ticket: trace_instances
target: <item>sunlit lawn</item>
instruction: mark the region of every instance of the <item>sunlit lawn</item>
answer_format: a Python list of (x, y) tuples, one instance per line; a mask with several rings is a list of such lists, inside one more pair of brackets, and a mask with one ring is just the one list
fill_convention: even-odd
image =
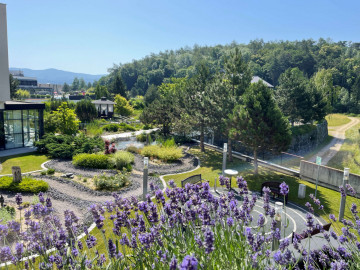
[(351, 121), (346, 115), (340, 114), (330, 114), (325, 117), (326, 121), (327, 119), (328, 125), (329, 127), (334, 126), (339, 126), (344, 125), (350, 122)]
[(0, 174), (12, 174), (12, 169), (11, 171), (12, 166), (20, 166), (22, 172), (28, 172), (36, 170), (41, 170), (41, 164), (49, 160), (46, 155), (35, 153), (26, 153), (28, 154), (23, 154), (5, 157), (1, 157), (0, 160), (2, 168), (0, 171)]

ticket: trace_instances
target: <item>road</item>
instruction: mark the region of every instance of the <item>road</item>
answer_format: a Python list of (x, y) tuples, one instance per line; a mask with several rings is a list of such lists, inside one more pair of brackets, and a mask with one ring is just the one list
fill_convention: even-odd
[(316, 156), (320, 156), (322, 159), (322, 165), (327, 165), (327, 164), (336, 154), (340, 149), (345, 139), (345, 132), (349, 129), (360, 123), (360, 119), (358, 118), (352, 117), (348, 117), (351, 121), (348, 123), (344, 125), (333, 127), (329, 127), (329, 135), (333, 136), (334, 137), (328, 145), (327, 145), (322, 149), (315, 155), (311, 157), (308, 161), (312, 162), (316, 162)]

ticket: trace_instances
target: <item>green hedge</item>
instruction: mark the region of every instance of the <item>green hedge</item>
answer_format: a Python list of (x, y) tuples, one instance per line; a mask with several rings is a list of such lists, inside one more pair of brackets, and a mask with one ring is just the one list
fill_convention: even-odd
[(109, 168), (109, 159), (107, 155), (101, 154), (88, 154), (82, 153), (84, 154), (79, 154), (73, 157), (73, 165), (83, 167), (101, 169), (105, 169)]
[(293, 136), (302, 135), (309, 133), (315, 129), (316, 129), (316, 126), (311, 124), (304, 124), (306, 125), (302, 125), (291, 127), (291, 131)]
[(29, 192), (34, 193), (45, 192), (49, 189), (48, 183), (42, 180), (39, 180), (33, 179), (29, 177), (24, 177), (20, 183), (15, 183), (13, 182), (13, 178), (9, 176), (5, 176), (0, 178), (0, 190), (5, 190), (15, 192)]
[(124, 123), (117, 124), (113, 123), (109, 124), (107, 124), (102, 127), (102, 130), (105, 131), (111, 132), (124, 131), (134, 131), (138, 130), (134, 127), (128, 124)]

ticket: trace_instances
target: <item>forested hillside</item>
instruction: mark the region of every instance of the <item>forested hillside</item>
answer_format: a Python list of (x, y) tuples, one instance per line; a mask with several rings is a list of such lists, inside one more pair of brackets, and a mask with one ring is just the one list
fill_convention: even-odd
[(297, 67), (303, 74), (306, 80), (313, 78), (316, 83), (315, 74), (319, 72), (317, 82), (326, 88), (327, 94), (331, 99), (332, 111), (349, 111), (359, 113), (360, 109), (358, 105), (360, 98), (360, 43), (342, 42), (333, 42), (329, 40), (321, 39), (317, 41), (311, 40), (265, 42), (261, 40), (255, 40), (246, 45), (233, 42), (229, 45), (219, 45), (211, 47), (206, 46), (202, 47), (196, 45), (192, 48), (186, 47), (175, 51), (171, 50), (147, 56), (140, 60), (135, 60), (131, 63), (116, 65), (109, 69), (109, 75), (101, 78), (99, 84), (111, 87), (114, 83), (115, 77), (120, 76), (125, 83), (127, 89), (132, 96), (145, 95), (151, 85), (158, 86), (168, 78), (192, 77), (195, 73), (195, 64), (201, 61), (206, 61), (212, 73), (223, 69), (224, 56), (237, 46), (240, 50), (244, 60), (248, 63), (253, 75), (257, 75), (277, 87), (280, 82), (280, 75), (288, 69)]

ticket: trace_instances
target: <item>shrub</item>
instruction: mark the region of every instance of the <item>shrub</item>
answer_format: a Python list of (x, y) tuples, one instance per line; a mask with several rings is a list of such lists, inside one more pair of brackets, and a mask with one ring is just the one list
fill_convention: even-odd
[(5, 205), (5, 210), (13, 217), (15, 217), (15, 208), (7, 205), (6, 207)]
[(128, 171), (132, 169), (130, 165), (134, 163), (134, 155), (126, 151), (118, 151), (112, 156), (111, 160), (114, 165), (117, 169), (121, 170), (125, 167)]
[(133, 145), (131, 145), (127, 147), (126, 150), (127, 151), (131, 153), (139, 154), (141, 153), (141, 149), (140, 149)]
[(145, 142), (147, 138), (147, 134), (144, 132), (136, 136), (136, 140), (140, 142)]
[(182, 149), (174, 146), (168, 147), (161, 147), (158, 145), (150, 145), (144, 147), (141, 152), (142, 155), (145, 156), (152, 158), (157, 158), (165, 162), (173, 162), (183, 157)]
[(123, 172), (118, 174), (114, 176), (106, 176), (105, 174), (97, 176), (94, 177), (94, 183), (97, 190), (116, 190), (123, 187), (127, 184), (129, 183), (128, 176), (130, 175), (124, 171)]
[(33, 179), (29, 177), (24, 177), (20, 183), (15, 183), (13, 182), (13, 178), (9, 176), (5, 176), (0, 178), (0, 190), (5, 190), (15, 192), (25, 192), (36, 193), (43, 192), (47, 191), (49, 187), (48, 183), (44, 182), (46, 181)]
[(134, 131), (138, 130), (134, 127), (126, 123), (123, 122), (119, 124), (121, 130), (126, 131)]
[(49, 175), (53, 175), (55, 173), (55, 169), (50, 168), (50, 169), (47, 170), (47, 174)]
[(9, 221), (13, 220), (13, 216), (4, 208), (0, 208), (0, 223), (5, 223)]
[(84, 154), (79, 154), (73, 157), (73, 165), (83, 167), (101, 169), (107, 169), (109, 166), (109, 161), (108, 156), (107, 156), (103, 154), (90, 154), (82, 153)]
[(44, 170), (39, 173), (43, 176), (46, 175), (47, 171)]
[(176, 146), (175, 139), (173, 138), (169, 138), (171, 139), (164, 140), (160, 138), (160, 139), (157, 140), (158, 143), (162, 145), (162, 147), (172, 147)]
[(111, 123), (111, 124), (104, 125), (102, 128), (104, 130), (110, 132), (116, 132), (122, 127), (118, 124)]
[(52, 158), (71, 159), (73, 155), (81, 153), (93, 153), (97, 149), (104, 149), (104, 143), (102, 139), (97, 136), (92, 138), (88, 137), (81, 133), (80, 135), (75, 137), (67, 135), (60, 135), (48, 134), (44, 136), (44, 138), (34, 143), (39, 152), (47, 154)]

